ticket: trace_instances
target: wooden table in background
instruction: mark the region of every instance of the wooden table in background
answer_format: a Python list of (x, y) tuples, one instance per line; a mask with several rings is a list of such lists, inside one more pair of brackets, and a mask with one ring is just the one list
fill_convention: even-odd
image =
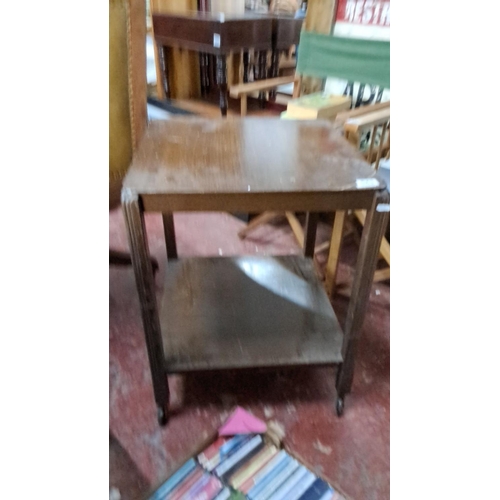
[[(208, 84), (208, 54), (216, 56), (216, 78), (219, 88), (221, 116), (227, 116), (227, 78), (226, 57), (231, 53), (243, 51), (244, 73), (244, 81), (248, 81), (248, 51), (253, 50), (257, 53), (256, 78), (263, 79), (278, 73), (279, 53), (298, 43), (302, 21), (288, 16), (247, 13), (243, 15), (226, 15), (221, 13), (194, 12), (179, 14), (153, 14), (153, 28), (162, 75), (162, 81), (165, 95), (168, 95), (168, 72), (164, 47), (177, 47), (200, 52), (202, 61), (201, 68), (201, 81), (202, 89), (206, 89)], [(272, 51), (271, 75), (267, 74), (266, 60), (268, 51)]]
[[(295, 365), (317, 365), (340, 364), (337, 374), (337, 413), (342, 414), (345, 396), (350, 390), (353, 378), (354, 358), (388, 214), (386, 208), (388, 193), (372, 168), (348, 142), (326, 122), (253, 118), (226, 120), (189, 118), (154, 122), (148, 128), (124, 182), (122, 202), (126, 220), (160, 424), (166, 423), (169, 398), (167, 374), (187, 371)], [(172, 213), (176, 211), (308, 211), (305, 239), (305, 256), (262, 257), (248, 256), (205, 258), (178, 258)], [(318, 279), (312, 261), (318, 212), (366, 208), (367, 213), (345, 326), (341, 328), (322, 285)], [(156, 288), (145, 232), (144, 213), (150, 211), (163, 213), (168, 258), (161, 300), (157, 303)]]

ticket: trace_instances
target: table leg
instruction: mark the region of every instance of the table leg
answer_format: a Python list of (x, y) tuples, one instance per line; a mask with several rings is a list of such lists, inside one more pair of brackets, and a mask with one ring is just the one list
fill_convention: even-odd
[(163, 220), (165, 239), (166, 244), (167, 256), (168, 259), (177, 259), (177, 252), (175, 231), (174, 222), (172, 213), (164, 213), (162, 216)]
[(161, 72), (161, 82), (165, 98), (168, 98), (169, 96), (168, 75), (167, 72), (168, 71), (167, 66), (166, 48), (160, 44), (157, 44), (157, 50), (159, 61), (160, 68)]
[[(271, 59), (270, 78), (275, 78), (279, 76), (279, 65), (280, 53), (277, 49), (272, 51)], [(269, 99), (272, 103), (276, 100), (276, 96), (277, 92), (276, 89), (272, 89), (269, 93)]]
[(132, 260), (141, 309), (142, 318), (152, 379), (155, 400), (157, 405), (159, 424), (166, 425), (169, 399), (169, 392), (160, 324), (156, 300), (154, 280), (146, 234), (142, 208), (138, 195), (130, 190), (124, 189), (122, 193), (122, 205), (128, 232)]
[(208, 57), (208, 61), (210, 88), (213, 88), (217, 86), (217, 71), (216, 56), (209, 54)]
[(249, 53), (248, 51), (244, 51), (243, 54), (243, 83), (248, 83), (248, 78), (249, 60)]
[(316, 237), (317, 226), (319, 215), (318, 213), (307, 212), (306, 219), (306, 224), (304, 238), (303, 247), (304, 255), (307, 257), (314, 258), (314, 253)]
[(219, 87), (220, 95), (219, 102), (220, 100), (220, 107), (222, 116), (225, 117), (227, 114), (228, 105), (227, 88), (227, 74), (226, 59), (225, 55), (217, 55), (217, 83)]
[(389, 203), (389, 194), (385, 191), (375, 195), (372, 206), (367, 216), (362, 235), (350, 300), (347, 313), (342, 350), (343, 362), (338, 368), (336, 384), (337, 394), (337, 401), (336, 406), (339, 417), (343, 411), (345, 395), (350, 392), (353, 380), (354, 370), (354, 358), (367, 307), (375, 270), (379, 256), (380, 245), (388, 222), (389, 213), (383, 210), (383, 205)]
[(335, 290), (336, 280), (340, 258), (340, 253), (342, 245), (342, 239), (346, 213), (345, 211), (336, 211), (335, 214), (331, 237), (330, 246), (326, 268), (325, 285), (328, 296), (331, 298)]
[(201, 53), (200, 56), (201, 78), (201, 92), (203, 96), (207, 95), (210, 86), (208, 70), (208, 53)]
[[(258, 56), (258, 80), (262, 80), (266, 79), (266, 71), (267, 55), (267, 51), (259, 51)], [(259, 92), (259, 100), (261, 108), (265, 108), (265, 92)]]

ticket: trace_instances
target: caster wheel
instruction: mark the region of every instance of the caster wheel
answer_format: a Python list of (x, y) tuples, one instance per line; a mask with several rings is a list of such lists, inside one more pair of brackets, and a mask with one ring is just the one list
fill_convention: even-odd
[(160, 426), (165, 426), (168, 420), (166, 412), (163, 408), (158, 407), (157, 410), (157, 415), (158, 421)]
[(343, 398), (337, 398), (336, 403), (336, 410), (337, 414), (339, 417), (342, 416), (344, 409), (344, 402)]

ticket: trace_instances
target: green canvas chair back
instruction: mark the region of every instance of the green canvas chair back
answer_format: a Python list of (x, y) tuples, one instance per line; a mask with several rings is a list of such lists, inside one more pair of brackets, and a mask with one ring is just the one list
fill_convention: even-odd
[[(353, 99), (354, 107), (381, 101), (383, 90), (390, 88), (390, 41), (384, 41), (364, 39), (346, 38), (303, 31), (300, 38), (297, 65), (297, 71), (299, 75), (321, 78), (333, 77), (349, 81), (343, 94), (350, 95)], [(366, 84), (371, 87), (369, 100), (363, 100)], [(360, 83), (356, 98), (353, 94), (354, 82)]]

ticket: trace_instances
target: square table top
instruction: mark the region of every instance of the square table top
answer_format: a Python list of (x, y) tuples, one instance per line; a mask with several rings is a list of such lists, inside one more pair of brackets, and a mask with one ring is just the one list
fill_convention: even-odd
[(278, 118), (256, 118), (214, 119), (186, 117), (152, 122), (147, 128), (124, 181), (124, 188), (140, 195), (181, 195), (226, 194), (237, 195), (263, 193), (271, 194), (286, 193), (317, 193), (377, 191), (385, 187), (384, 182), (356, 149), (341, 136), (341, 129), (330, 122), (319, 120), (282, 120)]

